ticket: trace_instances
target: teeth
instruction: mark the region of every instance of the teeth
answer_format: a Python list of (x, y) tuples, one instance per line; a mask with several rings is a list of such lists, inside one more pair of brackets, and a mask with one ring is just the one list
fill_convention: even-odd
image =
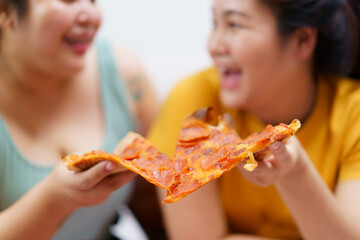
[(241, 72), (240, 70), (226, 69), (219, 69), (219, 72), (222, 74), (237, 74)]
[(89, 42), (89, 39), (87, 38), (66, 38), (66, 42), (67, 41), (70, 43), (78, 43), (85, 44)]
[(218, 71), (222, 74), (238, 73), (242, 72), (241, 71), (241, 70), (231, 67), (217, 67)]

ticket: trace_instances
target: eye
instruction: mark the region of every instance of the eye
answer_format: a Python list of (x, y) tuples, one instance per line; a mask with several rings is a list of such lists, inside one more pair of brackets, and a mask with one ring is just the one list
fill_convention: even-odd
[(75, 0), (61, 0), (66, 3), (70, 3), (75, 2)]
[(242, 28), (245, 27), (241, 24), (233, 22), (229, 22), (228, 25), (230, 28)]

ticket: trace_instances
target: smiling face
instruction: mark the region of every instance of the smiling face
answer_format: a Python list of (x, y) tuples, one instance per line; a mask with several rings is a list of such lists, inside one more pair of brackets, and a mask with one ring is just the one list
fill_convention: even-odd
[(220, 76), (220, 97), (223, 104), (229, 108), (253, 110), (262, 108), (277, 100), (278, 95), (282, 93), (291, 83), (291, 77), (294, 72), (296, 65), (288, 46), (287, 41), (280, 36), (278, 31), (276, 19), (274, 15), (269, 8), (261, 3), (257, 0), (215, 0), (213, 9), (214, 27), (209, 39), (209, 50)]
[(88, 49), (101, 23), (101, 16), (100, 11), (94, 1), (86, 0), (28, 0), (28, 7), (27, 11), (23, 17), (19, 19), (12, 11), (9, 17), (11, 23), (2, 28), (1, 44), (2, 46), (2, 54), (10, 60), (17, 59), (17, 67), (21, 66), (36, 71), (52, 73), (50, 72), (56, 72), (65, 76), (73, 74), (82, 69), (85, 61), (84, 56)]

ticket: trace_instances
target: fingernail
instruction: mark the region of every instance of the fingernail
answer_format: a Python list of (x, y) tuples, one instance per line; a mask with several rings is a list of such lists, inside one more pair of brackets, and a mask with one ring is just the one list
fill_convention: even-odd
[(110, 162), (105, 165), (105, 169), (108, 171), (110, 171), (114, 170), (116, 166), (113, 162)]
[(279, 150), (281, 146), (280, 142), (276, 142), (272, 143), (269, 147), (269, 148), (271, 151), (275, 151)]

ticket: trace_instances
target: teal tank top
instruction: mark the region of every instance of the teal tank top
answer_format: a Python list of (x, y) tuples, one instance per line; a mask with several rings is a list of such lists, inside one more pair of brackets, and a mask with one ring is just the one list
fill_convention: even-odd
[[(111, 153), (119, 141), (130, 130), (136, 130), (136, 119), (132, 118), (126, 104), (127, 95), (124, 88), (122, 78), (116, 66), (115, 58), (111, 47), (107, 42), (101, 41), (96, 41), (96, 45), (98, 56), (102, 101), (104, 111), (105, 123), (105, 140), (102, 149)], [(13, 141), (6, 126), (0, 116), (0, 211), (4, 210), (16, 201), (31, 188), (49, 174), (53, 167), (44, 167), (36, 165), (28, 161), (19, 151)], [(88, 207), (80, 208), (72, 214), (53, 238), (55, 240), (68, 240), (103, 239), (101, 236), (108, 231), (109, 225), (116, 215), (116, 207), (120, 204), (126, 202), (131, 192), (133, 183), (129, 183), (115, 192), (102, 204), (92, 207)]]

